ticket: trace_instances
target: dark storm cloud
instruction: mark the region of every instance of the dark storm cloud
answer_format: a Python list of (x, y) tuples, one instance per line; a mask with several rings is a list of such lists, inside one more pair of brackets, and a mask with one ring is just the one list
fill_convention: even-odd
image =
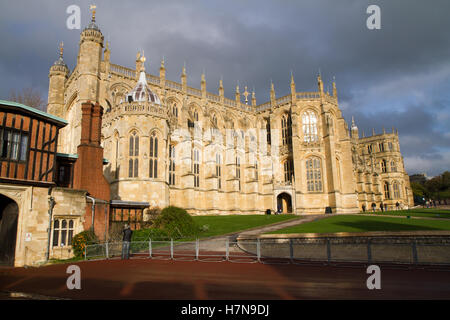
[[(223, 76), (226, 96), (234, 99), (235, 86), (239, 80), (241, 92), (246, 85), (250, 91), (255, 88), (258, 105), (269, 100), (270, 80), (274, 82), (277, 98), (289, 93), (290, 71), (294, 73), (297, 91), (317, 91), (316, 77), (320, 69), (326, 88), (331, 88), (332, 77), (336, 76), (340, 105), (346, 120), (354, 114), (360, 128), (368, 133), (374, 128), (378, 132), (393, 125), (398, 129), (408, 171), (427, 170), (435, 174), (450, 167), (449, 152), (450, 122), (450, 39), (448, 35), (450, 4), (449, 0), (419, 1), (332, 0), (304, 1), (241, 1), (159, 1), (135, 0), (126, 2), (98, 0), (97, 21), (106, 39), (111, 42), (111, 62), (134, 68), (136, 51), (145, 50), (148, 71), (157, 75), (161, 58), (165, 56), (168, 79), (178, 81), (185, 62), (188, 75), (188, 85), (199, 88), (201, 73), (205, 71), (208, 91), (217, 92), (219, 79)], [(46, 95), (49, 67), (57, 57), (58, 41), (65, 41), (65, 60), (71, 69), (75, 66), (80, 30), (68, 30), (65, 26), (67, 5), (78, 4), (82, 11), (82, 27), (89, 21), (88, 7), (91, 1), (27, 1), (19, 0), (0, 3), (0, 97), (6, 98), (11, 88), (34, 85)], [(371, 31), (366, 28), (366, 9), (371, 3), (381, 6), (381, 30)]]

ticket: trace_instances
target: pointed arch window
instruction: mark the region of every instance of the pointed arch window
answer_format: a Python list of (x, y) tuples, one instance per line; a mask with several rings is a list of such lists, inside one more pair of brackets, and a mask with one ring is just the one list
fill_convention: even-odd
[(292, 178), (294, 173), (293, 164), (293, 160), (291, 159), (284, 161), (284, 179), (286, 183), (292, 183)]
[(175, 185), (175, 147), (174, 145), (170, 145), (169, 148), (169, 185)]
[(268, 118), (266, 121), (266, 134), (267, 144), (270, 145), (271, 145), (271, 130), (270, 121)]
[(381, 169), (383, 173), (386, 173), (387, 171), (387, 163), (385, 159), (384, 158), (381, 162)]
[(149, 177), (152, 178), (157, 178), (158, 176), (158, 139), (155, 132), (154, 131), (150, 137), (150, 142), (149, 163)]
[(178, 118), (178, 108), (176, 104), (173, 104), (172, 111), (173, 116), (177, 118)]
[(290, 114), (286, 114), (282, 116), (281, 125), (282, 123), (282, 139), (283, 145), (287, 145), (288, 146), (292, 145), (292, 123), (291, 116)]
[(236, 157), (236, 178), (238, 179), (239, 185), (238, 183), (239, 191), (241, 191), (241, 170), (240, 161), (240, 157)]
[(399, 184), (396, 182), (394, 182), (393, 185), (393, 191), (394, 199), (399, 199), (400, 197), (400, 191)]
[(216, 155), (216, 173), (218, 185), (218, 188), (219, 190), (222, 189), (222, 173), (221, 175), (222, 169), (221, 171), (222, 161), (221, 156), (218, 152)]
[(194, 182), (194, 186), (195, 188), (199, 188), (199, 184), (200, 178), (199, 180), (200, 172), (200, 153), (198, 149), (194, 149), (193, 152), (193, 166)]
[(384, 193), (385, 199), (390, 199), (390, 191), (389, 184), (390, 183), (386, 182), (384, 184)]
[(391, 161), (391, 171), (393, 172), (397, 172), (397, 168), (396, 163), (395, 161)]
[(303, 130), (304, 142), (309, 143), (318, 141), (318, 128), (317, 126), (318, 122), (317, 117), (315, 112), (311, 111), (307, 111), (303, 113), (302, 118), (302, 124)]
[(136, 131), (134, 131), (130, 134), (129, 143), (129, 177), (133, 178), (138, 177), (139, 159), (138, 161), (139, 153), (139, 136)]
[(217, 118), (215, 114), (214, 113), (211, 120), (214, 126), (217, 127), (218, 125), (218, 123)]
[(314, 157), (315, 158), (310, 158), (306, 160), (307, 185), (307, 188), (308, 192), (321, 192), (322, 190), (322, 179), (321, 166), (321, 162), (320, 158)]

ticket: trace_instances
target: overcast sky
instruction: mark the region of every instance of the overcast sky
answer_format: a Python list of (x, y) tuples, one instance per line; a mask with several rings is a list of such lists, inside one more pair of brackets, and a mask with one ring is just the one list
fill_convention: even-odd
[[(373, 127), (378, 134), (384, 126), (389, 132), (393, 126), (398, 129), (401, 149), (408, 174), (425, 172), (430, 177), (450, 169), (450, 1), (376, 0), (276, 0), (199, 0), (161, 1), (139, 0), (117, 1), (96, 0), (97, 10), (97, 23), (106, 39), (111, 43), (111, 62), (133, 68), (137, 50), (145, 50), (147, 72), (158, 74), (160, 60), (164, 56), (168, 79), (179, 82), (182, 66), (186, 64), (189, 86), (200, 88), (200, 74), (205, 71), (208, 90), (216, 94), (219, 80), (223, 76), (226, 97), (233, 98), (238, 80), (242, 90), (246, 84), (250, 90), (255, 88), (258, 105), (269, 100), (270, 81), (274, 82), (277, 98), (289, 94), (290, 72), (294, 74), (297, 91), (316, 91), (319, 69), (327, 89), (336, 76), (340, 108), (349, 124), (353, 115), (361, 133), (371, 134)], [(7, 99), (11, 90), (32, 87), (42, 92), (43, 99), (47, 99), (49, 66), (58, 58), (58, 43), (63, 40), (65, 49), (64, 58), (70, 69), (75, 67), (80, 31), (66, 28), (67, 7), (74, 4), (81, 8), (81, 28), (90, 21), (89, 4), (93, 1), (35, 0), (0, 0), (0, 99)], [(366, 25), (367, 7), (376, 3), (381, 9), (381, 30), (369, 30)]]

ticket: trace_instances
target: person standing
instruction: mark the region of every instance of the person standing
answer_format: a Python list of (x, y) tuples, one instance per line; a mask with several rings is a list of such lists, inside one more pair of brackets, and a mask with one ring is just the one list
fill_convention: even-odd
[(130, 244), (133, 232), (128, 224), (126, 224), (124, 225), (123, 236), (122, 255), (122, 259), (129, 259)]

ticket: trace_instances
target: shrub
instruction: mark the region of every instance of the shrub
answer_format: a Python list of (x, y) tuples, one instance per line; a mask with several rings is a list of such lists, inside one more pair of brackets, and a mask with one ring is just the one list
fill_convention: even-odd
[(86, 245), (98, 243), (99, 242), (97, 237), (93, 231), (91, 230), (87, 230), (75, 235), (72, 239), (72, 246), (75, 256), (79, 257), (83, 256)]
[(174, 206), (170, 206), (162, 210), (162, 211), (155, 221), (155, 227), (164, 231), (170, 238), (177, 239), (185, 237), (197, 236), (199, 232), (199, 226), (195, 222), (192, 217), (188, 214), (186, 210)]
[(151, 239), (155, 241), (160, 241), (167, 240), (171, 238), (169, 234), (164, 230), (158, 229), (153, 227), (151, 228), (147, 228), (133, 231), (132, 237), (132, 241), (147, 241)]

